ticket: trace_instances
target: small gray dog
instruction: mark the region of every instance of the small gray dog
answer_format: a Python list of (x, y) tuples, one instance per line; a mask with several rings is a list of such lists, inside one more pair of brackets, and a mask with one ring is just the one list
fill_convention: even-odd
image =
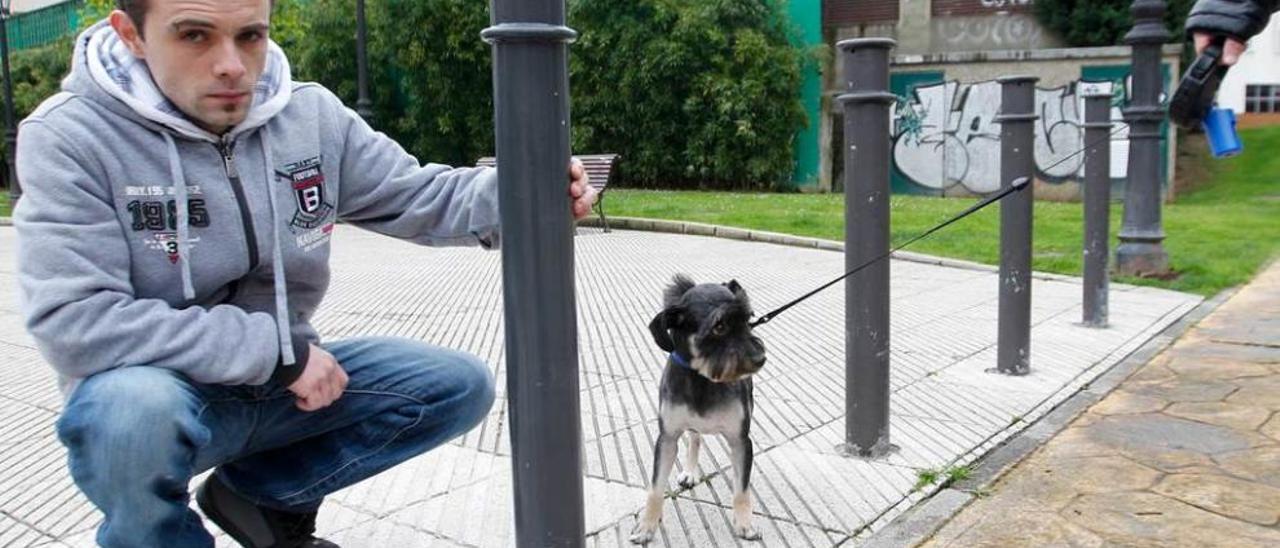
[(723, 434), (731, 449), (735, 483), (733, 527), (735, 535), (750, 540), (761, 538), (750, 524), (752, 512), (748, 491), (753, 455), (752, 443), (749, 437), (753, 399), (752, 375), (759, 371), (766, 361), (764, 345), (753, 333), (749, 324), (752, 313), (746, 292), (737, 282), (696, 284), (686, 276), (678, 275), (664, 293), (664, 308), (649, 325), (654, 341), (669, 354), (661, 382), (659, 400), (659, 436), (654, 448), (654, 470), (645, 507), (630, 540), (638, 544), (649, 543), (662, 517), (662, 505), (666, 483), (675, 460), (679, 437), (688, 430), (691, 434), (684, 470), (678, 479), (679, 485), (688, 488), (702, 480), (698, 459), (703, 434)]

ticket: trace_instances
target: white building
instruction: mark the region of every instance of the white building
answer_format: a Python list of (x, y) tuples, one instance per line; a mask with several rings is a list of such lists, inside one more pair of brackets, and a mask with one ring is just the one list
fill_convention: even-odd
[(1280, 123), (1280, 13), (1272, 16), (1269, 25), (1249, 42), (1247, 50), (1237, 64), (1231, 68), (1221, 85), (1217, 98), (1219, 106), (1232, 108), (1244, 123)]

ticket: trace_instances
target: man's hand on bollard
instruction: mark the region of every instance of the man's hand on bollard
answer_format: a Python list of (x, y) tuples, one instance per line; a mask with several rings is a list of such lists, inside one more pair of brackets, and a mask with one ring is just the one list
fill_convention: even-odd
[(588, 184), (589, 178), (580, 160), (573, 158), (569, 169), (570, 183), (568, 191), (572, 201), (572, 212), (575, 220), (582, 219), (588, 215), (597, 198), (597, 190)]

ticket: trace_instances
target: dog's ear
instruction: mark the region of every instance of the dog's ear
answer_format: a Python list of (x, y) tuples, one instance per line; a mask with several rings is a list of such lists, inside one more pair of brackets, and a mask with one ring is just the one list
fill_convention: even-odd
[(745, 290), (735, 279), (731, 279), (730, 281), (724, 284), (726, 288), (728, 288), (737, 300), (748, 310), (751, 309), (749, 299)]
[(673, 277), (672, 283), (668, 286), (664, 292), (663, 301), (663, 306), (667, 308), (673, 307), (679, 304), (685, 293), (696, 285), (694, 281), (686, 275), (682, 274), (678, 274)]
[(672, 352), (675, 350), (675, 345), (670, 335), (670, 327), (679, 319), (680, 310), (674, 307), (665, 309), (658, 313), (649, 324), (649, 328), (656, 344), (665, 351)]

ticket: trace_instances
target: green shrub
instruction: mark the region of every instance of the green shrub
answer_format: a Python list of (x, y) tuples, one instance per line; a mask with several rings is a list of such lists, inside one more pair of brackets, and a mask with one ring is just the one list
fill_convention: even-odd
[[(72, 50), (72, 40), (68, 38), (44, 46), (12, 52), (10, 59), (10, 68), (13, 85), (15, 120), (20, 121), (32, 112), (40, 103), (60, 90), (61, 81), (67, 72)], [(0, 159), (7, 158), (6, 153), (7, 142), (0, 138)]]
[[(1133, 23), (1130, 12), (1132, 2), (1128, 0), (1036, 0), (1033, 5), (1035, 15), (1040, 22), (1062, 36), (1071, 47), (1123, 45), (1123, 36), (1131, 29)], [(1165, 25), (1171, 34), (1170, 42), (1180, 42), (1184, 34), (1183, 25), (1194, 0), (1166, 0)]]
[[(792, 139), (805, 120), (799, 97), (803, 53), (789, 44), (785, 11), (770, 0), (710, 0), (690, 3), (665, 0), (571, 0), (569, 22), (581, 35), (570, 50), (573, 150), (579, 153), (622, 153), (618, 176), (629, 185), (729, 188), (763, 188), (786, 185), (792, 169)], [(490, 24), (487, 3), (464, 0), (389, 0), (368, 4), (370, 85), (377, 126), (424, 160), (468, 164), (493, 151), (493, 123), (491, 51), (478, 34)], [(309, 7), (310, 38), (294, 56), (306, 75), (333, 89), (349, 106), (356, 103), (353, 0), (314, 0)]]
[(793, 165), (793, 138), (806, 121), (800, 97), (802, 63), (811, 58), (788, 42), (789, 30), (784, 7), (767, 0), (711, 0), (696, 2), (676, 2), (668, 0), (571, 0), (571, 24), (582, 34), (571, 55), (575, 151), (616, 152), (624, 156), (620, 169), (624, 182), (637, 186), (699, 188), (787, 188)]
[[(493, 153), (493, 114), (489, 48), (478, 35), (489, 24), (488, 3), (469, 0), (385, 0), (367, 4), (370, 93), (374, 108), (374, 127), (387, 133), (422, 160), (471, 165), (478, 157)], [(353, 109), (357, 100), (355, 50), (354, 0), (313, 0), (306, 9), (310, 38), (289, 53), (301, 69), (295, 79), (311, 79), (325, 85)]]

